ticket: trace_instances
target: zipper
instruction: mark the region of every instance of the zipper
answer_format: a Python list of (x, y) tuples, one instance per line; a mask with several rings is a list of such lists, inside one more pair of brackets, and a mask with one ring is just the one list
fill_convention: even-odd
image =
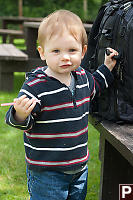
[[(76, 86), (74, 86), (73, 95), (69, 87), (65, 85), (65, 84), (60, 82), (58, 79), (54, 78), (52, 79), (54, 79), (60, 83), (62, 85), (68, 88), (68, 90), (69, 90), (72, 101), (74, 108), (77, 109), (76, 100), (76, 96), (75, 98), (76, 94), (75, 96), (76, 89)], [(75, 85), (76, 85), (76, 84), (75, 83)]]
[[(72, 95), (72, 99), (75, 110), (76, 108), (77, 110), (77, 106), (75, 96), (74, 98), (75, 95), (70, 94)], [(71, 91), (70, 90), (70, 92), (71, 92)]]
[(72, 101), (73, 105), (75, 109), (77, 108), (76, 99), (76, 98), (75, 95), (76, 97), (75, 92), (76, 88), (74, 88), (73, 95), (69, 87), (66, 86), (68, 89), (69, 90)]

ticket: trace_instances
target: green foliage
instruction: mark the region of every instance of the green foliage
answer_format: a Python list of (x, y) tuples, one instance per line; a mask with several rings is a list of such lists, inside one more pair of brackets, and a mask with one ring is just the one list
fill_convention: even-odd
[(12, 0), (14, 1), (10, 0), (0, 0), (0, 16), (1, 16), (5, 15), (6, 17), (6, 15), (8, 16), (12, 15), (10, 16), (17, 16), (18, 14), (18, 0)]
[(104, 4), (108, 2), (108, 0), (102, 0), (101, 4), (103, 5)]
[[(83, 5), (83, 0), (41, 0), (31, 0), (33, 1), (27, 0), (23, 0), (23, 15), (27, 17), (44, 17), (51, 13), (52, 12), (58, 9), (66, 9), (70, 10), (80, 16), (83, 21), (94, 20), (101, 3), (101, 0), (88, 0), (88, 12), (86, 20), (84, 16)], [(17, 16), (18, 14), (18, 0), (0, 0), (0, 7), (1, 13), (0, 11), (0, 16)]]

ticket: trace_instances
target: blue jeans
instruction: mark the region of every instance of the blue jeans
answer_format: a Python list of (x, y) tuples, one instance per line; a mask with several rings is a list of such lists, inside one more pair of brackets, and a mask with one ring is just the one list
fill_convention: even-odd
[(60, 172), (54, 171), (48, 171), (38, 172), (32, 171), (27, 169), (28, 189), (30, 196), (30, 200), (85, 200), (86, 195), (87, 191), (87, 181), (88, 171), (88, 167), (85, 167), (87, 168), (83, 171), (76, 174), (65, 174)]

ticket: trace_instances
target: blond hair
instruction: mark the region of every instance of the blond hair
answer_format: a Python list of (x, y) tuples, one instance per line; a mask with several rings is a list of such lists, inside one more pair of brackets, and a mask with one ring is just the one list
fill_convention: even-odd
[(39, 45), (44, 49), (45, 41), (50, 39), (54, 34), (60, 34), (60, 35), (65, 31), (67, 30), (77, 41), (81, 42), (82, 46), (82, 47), (87, 44), (87, 35), (85, 29), (81, 20), (78, 16), (70, 11), (66, 10), (60, 10), (56, 11), (44, 18), (39, 27), (38, 32), (38, 39)]

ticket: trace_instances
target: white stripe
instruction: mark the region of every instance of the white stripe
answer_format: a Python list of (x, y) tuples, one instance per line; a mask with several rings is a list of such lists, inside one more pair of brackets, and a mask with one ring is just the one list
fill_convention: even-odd
[(42, 78), (42, 77), (46, 78), (47, 77), (43, 74), (38, 74), (37, 77)]
[(43, 71), (43, 67), (38, 67), (37, 69), (32, 72), (33, 73), (34, 73), (39, 70)]
[(80, 88), (78, 89), (89, 86), (86, 84), (82, 84), (84, 85), (76, 85), (76, 88)]
[(42, 111), (47, 110), (50, 111), (48, 110), (53, 110), (62, 108), (67, 107), (73, 107), (73, 103), (68, 103), (66, 104), (59, 105), (57, 106), (45, 107), (42, 109), (40, 110)]
[(28, 85), (30, 86), (36, 83), (40, 82), (44, 82), (46, 80), (37, 79), (36, 80), (29, 82)]
[(21, 89), (20, 92), (22, 92), (30, 96), (31, 97), (36, 99), (39, 104), (39, 102), (40, 100), (37, 98), (32, 94), (26, 90), (25, 89)]
[(97, 72), (101, 75), (105, 82), (106, 88), (108, 88), (108, 85), (105, 77), (104, 74), (103, 74), (98, 70), (95, 71)]
[(93, 93), (93, 97), (92, 95), (91, 100), (93, 100), (93, 98), (94, 98), (96, 93), (96, 89), (94, 87)]
[[(46, 111), (54, 110), (62, 108), (71, 107), (73, 107), (73, 103), (67, 103), (69, 104), (64, 104), (56, 106), (46, 107), (45, 107), (42, 109), (40, 110), (43, 111), (48, 110)], [(76, 104), (79, 105), (90, 100), (90, 98), (86, 98), (80, 101), (76, 101)]]
[(27, 158), (26, 154), (25, 156), (26, 160), (30, 163), (33, 164), (46, 165), (50, 165), (48, 166), (52, 165), (50, 166), (56, 165), (54, 166), (59, 165), (66, 165), (64, 164), (68, 165), (66, 164), (71, 164), (84, 161), (85, 160), (88, 158), (88, 153), (89, 153), (87, 150), (87, 155), (84, 157), (80, 159), (81, 158), (72, 160), (69, 161), (59, 162), (54, 162), (50, 161), (52, 162), (42, 161), (35, 161), (31, 160), (28, 158)]
[(86, 98), (80, 101), (76, 102), (77, 105), (79, 105), (86, 102), (90, 101), (90, 97), (88, 98)]
[(73, 147), (67, 148), (41, 148), (33, 147), (33, 146), (26, 143), (24, 143), (24, 146), (26, 146), (32, 149), (39, 151), (69, 151), (79, 148), (86, 146), (87, 146), (87, 141), (86, 143), (78, 145)]
[[(9, 117), (9, 122), (12, 126), (17, 127), (27, 128), (28, 125), (30, 121), (30, 116), (28, 116), (28, 120), (26, 125), (24, 126), (18, 124), (16, 125), (11, 122), (11, 117), (10, 119), (11, 113)], [(11, 112), (11, 111), (10, 110), (10, 112)]]
[(24, 133), (31, 138), (44, 138), (48, 139), (49, 137), (49, 139), (53, 138), (57, 138), (64, 137), (65, 138), (70, 137), (74, 137), (80, 135), (85, 132), (88, 131), (88, 127), (82, 130), (77, 132), (68, 133), (64, 134), (66, 133), (59, 134), (61, 133), (57, 134), (51, 134), (53, 135), (49, 134), (50, 135), (46, 134), (48, 135), (44, 134), (45, 135), (40, 134), (36, 134), (32, 135), (34, 134), (30, 134), (27, 132)]
[(81, 75), (81, 74), (84, 75), (85, 73), (85, 71), (83, 70), (79, 72), (77, 71), (76, 70), (76, 74)]
[(80, 120), (85, 117), (85, 116), (89, 114), (89, 112), (84, 113), (82, 116), (75, 118), (70, 118), (62, 119), (54, 120), (40, 121), (36, 121), (36, 123), (53, 123), (62, 122), (75, 121)]
[(90, 89), (89, 82), (86, 72), (85, 74), (87, 82), (88, 89)]
[(49, 95), (53, 94), (64, 91), (64, 90), (68, 90), (68, 88), (62, 87), (62, 88), (48, 92), (45, 92), (38, 95), (38, 97), (45, 96), (45, 95)]

